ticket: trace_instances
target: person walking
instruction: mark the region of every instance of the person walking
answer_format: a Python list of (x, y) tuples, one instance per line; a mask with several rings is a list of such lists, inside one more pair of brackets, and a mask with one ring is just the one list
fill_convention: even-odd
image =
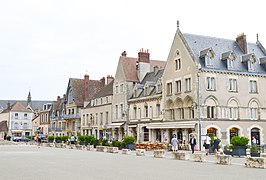
[(215, 157), (217, 155), (219, 147), (219, 141), (215, 135), (213, 143), (214, 147), (214, 149)]
[(172, 140), (171, 138), (171, 143), (173, 152), (177, 152), (178, 145), (178, 141), (175, 134), (174, 133)]
[(70, 144), (73, 145), (74, 145), (75, 141), (75, 136), (73, 134), (70, 139)]
[(196, 140), (194, 136), (194, 134), (190, 139), (189, 143), (190, 143), (191, 148), (192, 152), (192, 154), (194, 154), (194, 150), (196, 149), (194, 149), (196, 145)]
[(206, 134), (205, 147), (206, 155), (210, 154), (209, 153), (210, 143), (211, 139), (208, 134)]

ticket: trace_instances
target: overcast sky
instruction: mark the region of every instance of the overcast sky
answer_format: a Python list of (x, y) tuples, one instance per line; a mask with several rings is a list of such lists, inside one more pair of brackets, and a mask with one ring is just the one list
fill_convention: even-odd
[(177, 0), (135, 0), (131, 1), (123, 0), (49, 0), (42, 1), (37, 0), (0, 0), (0, 99), (25, 100), (30, 89), (33, 100), (55, 100), (58, 95), (62, 96), (66, 91), (69, 78), (83, 78), (84, 74), (88, 73), (91, 79), (98, 79), (107, 75), (115, 75), (116, 68), (120, 54), (125, 50), (130, 57), (137, 57), (138, 51), (142, 48), (149, 49), (151, 59), (166, 60), (176, 31), (176, 21), (180, 20), (180, 28), (183, 33), (191, 33), (233, 39), (242, 32), (246, 33), (248, 42), (256, 42), (256, 33), (259, 33), (259, 39), (266, 47), (265, 5), (262, 0), (242, 1), (222, 0), (218, 1), (208, 0), (187, 0), (183, 1)]

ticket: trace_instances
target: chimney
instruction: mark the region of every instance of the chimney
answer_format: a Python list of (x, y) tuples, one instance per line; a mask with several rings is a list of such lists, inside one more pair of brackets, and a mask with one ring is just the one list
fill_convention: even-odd
[(238, 35), (236, 39), (236, 42), (244, 54), (247, 54), (247, 49), (246, 34), (245, 36), (243, 32), (242, 34)]
[(126, 51), (123, 51), (121, 55), (122, 56), (126, 57), (127, 55)]
[(11, 110), (11, 108), (10, 101), (8, 101), (7, 105), (7, 109), (10, 110)]
[(112, 75), (107, 75), (107, 84), (109, 84), (113, 79), (114, 81), (114, 77), (110, 76)]
[(102, 86), (103, 88), (105, 85), (105, 77), (104, 77), (100, 79)]
[(142, 48), (138, 54), (138, 60), (139, 62), (150, 63), (150, 55), (148, 51), (148, 49), (144, 51), (143, 48)]
[(84, 76), (84, 100), (87, 101), (88, 101), (90, 97), (89, 89), (89, 85), (90, 79), (89, 81), (89, 76), (90, 75), (86, 74)]

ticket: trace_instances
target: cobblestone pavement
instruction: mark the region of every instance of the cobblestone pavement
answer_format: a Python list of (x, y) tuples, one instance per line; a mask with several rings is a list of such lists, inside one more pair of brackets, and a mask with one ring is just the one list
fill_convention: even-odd
[(80, 180), (84, 179), (89, 180), (133, 180), (137, 179), (150, 180), (185, 179), (205, 179), (225, 180), (232, 179), (241, 178), (241, 180), (252, 179), (265, 179), (266, 175), (266, 169), (259, 169), (247, 168), (240, 164), (244, 162), (243, 158), (233, 158), (233, 165), (216, 165), (214, 156), (208, 156), (207, 162), (203, 163), (188, 161), (172, 160), (170, 151), (166, 153), (166, 158), (162, 159), (158, 159), (154, 158), (152, 152), (147, 152), (145, 157), (135, 156), (135, 152), (131, 152), (131, 155), (115, 154), (91, 151), (70, 149), (66, 149), (47, 147), (38, 147), (34, 145), (26, 145), (18, 143), (15, 145), (10, 145), (0, 146), (0, 179), (7, 180), (25, 180), (41, 179), (50, 180), (62, 180)]

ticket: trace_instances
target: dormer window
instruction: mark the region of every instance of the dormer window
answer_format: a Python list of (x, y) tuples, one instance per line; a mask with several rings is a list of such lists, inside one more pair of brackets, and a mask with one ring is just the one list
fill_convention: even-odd
[(249, 54), (242, 56), (242, 62), (247, 64), (248, 70), (248, 71), (252, 72), (256, 71), (255, 70), (256, 56), (252, 53), (253, 54)]
[(205, 66), (208, 67), (213, 67), (215, 54), (213, 50), (211, 49), (213, 48), (207, 48), (207, 49), (200, 51), (200, 58), (203, 58), (205, 61)]
[(234, 52), (230, 51), (223, 53), (221, 57), (222, 62), (223, 61), (226, 61), (227, 65), (227, 69), (232, 70), (230, 69), (234, 69), (234, 61), (236, 60), (236, 56)]

